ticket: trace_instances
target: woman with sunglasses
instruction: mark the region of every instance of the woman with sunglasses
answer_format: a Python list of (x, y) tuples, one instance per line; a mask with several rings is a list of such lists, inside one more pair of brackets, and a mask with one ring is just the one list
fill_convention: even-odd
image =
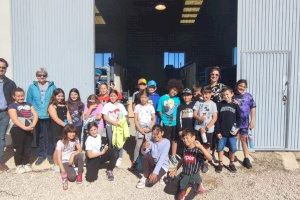
[(56, 87), (53, 81), (47, 81), (48, 74), (45, 68), (41, 68), (36, 71), (36, 75), (37, 81), (33, 81), (33, 82), (29, 87), (27, 93), (27, 97), (26, 101), (32, 104), (35, 110), (37, 111), (39, 120), (38, 121), (36, 133), (37, 134), (37, 138), (38, 152), (37, 150), (38, 157), (35, 164), (39, 165), (47, 158), (50, 163), (53, 164), (52, 156), (53, 150), (50, 145), (48, 140), (50, 132), (49, 133), (50, 125), (50, 119), (48, 111), (47, 111), (52, 94)]
[(221, 93), (222, 89), (226, 86), (224, 84), (220, 83), (221, 74), (220, 73), (221, 71), (219, 67), (217, 66), (213, 66), (210, 72), (209, 83), (210, 88), (211, 86), (212, 92), (212, 100), (216, 103), (218, 103), (222, 101)]

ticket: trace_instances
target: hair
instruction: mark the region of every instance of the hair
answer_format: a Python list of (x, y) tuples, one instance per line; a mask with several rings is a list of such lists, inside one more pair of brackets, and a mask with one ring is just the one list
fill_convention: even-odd
[(41, 73), (46, 75), (46, 77), (48, 77), (48, 73), (45, 68), (39, 68), (36, 72), (36, 76)]
[(7, 68), (9, 65), (8, 63), (4, 58), (0, 58), (0, 62), (3, 62)]
[(108, 89), (108, 84), (105, 82), (101, 82), (98, 86), (100, 89), (100, 86), (105, 85)]
[(91, 128), (94, 127), (98, 128), (98, 126), (96, 122), (94, 121), (90, 122), (87, 124), (87, 129), (89, 132)]
[(192, 92), (195, 93), (193, 92), (200, 91), (201, 92), (202, 87), (198, 84), (194, 84), (192, 88)]
[(95, 102), (93, 103), (99, 104), (100, 103), (96, 95), (94, 94), (90, 95), (89, 95), (87, 99), (87, 107), (88, 109), (91, 105), (93, 100)]
[(111, 89), (109, 93), (109, 96), (114, 93), (114, 94), (118, 96), (119, 94), (119, 92), (117, 90), (113, 89)]
[[(210, 76), (213, 71), (218, 71), (219, 72), (219, 76), (218, 83), (221, 79), (221, 70), (219, 66), (213, 66), (210, 71), (209, 76)], [(209, 78), (208, 80), (210, 80)]]
[(229, 92), (233, 93), (233, 89), (228, 86), (227, 86), (223, 88), (221, 92), (222, 94), (226, 92), (227, 91), (231, 91)]
[(149, 92), (145, 89), (141, 91), (140, 90), (139, 95), (140, 99), (142, 95), (147, 95), (145, 96), (149, 97)]
[(212, 93), (212, 88), (210, 86), (206, 86), (202, 88), (201, 91), (202, 94)]
[(192, 136), (196, 136), (196, 132), (192, 129), (187, 129), (189, 128), (185, 129), (182, 131), (182, 135), (181, 136), (182, 138), (188, 135)]
[[(67, 103), (68, 108), (70, 111), (71, 106), (73, 103), (77, 103), (79, 105), (78, 109), (79, 113), (82, 113), (84, 109), (83, 102), (82, 104), (80, 94), (77, 88), (72, 88), (69, 93), (69, 95)], [(71, 98), (71, 93), (74, 92), (78, 94), (78, 99), (75, 101), (74, 102)]]
[(238, 80), (236, 84), (236, 89), (238, 85), (244, 83), (246, 86), (247, 88), (248, 84), (246, 79), (242, 79)]
[(21, 92), (25, 93), (25, 92), (22, 88), (18, 87), (14, 89), (12, 93), (13, 97), (14, 96), (16, 92)]
[(68, 100), (68, 102), (72, 102), (71, 95), (72, 92), (74, 92), (78, 94), (78, 98), (77, 101), (80, 102), (81, 100), (80, 94), (78, 89), (76, 88), (72, 88), (69, 93)]
[(154, 125), (152, 129), (152, 131), (157, 130), (158, 130), (158, 131), (163, 133), (164, 131), (162, 126), (158, 125)]
[(56, 88), (53, 92), (52, 96), (51, 97), (49, 105), (53, 104), (53, 105), (57, 106), (58, 104), (57, 99), (56, 101), (56, 96), (61, 93), (64, 95), (64, 100), (63, 98), (62, 104), (66, 105), (65, 99), (65, 95), (64, 91), (60, 88)]
[[(68, 141), (69, 142), (67, 134), (71, 132), (72, 132), (72, 133), (76, 133), (76, 127), (75, 129), (74, 125), (70, 124), (68, 124), (64, 126), (62, 133), (62, 141), (65, 146), (68, 145)], [(77, 138), (76, 134), (75, 135), (75, 138), (71, 141), (74, 141), (78, 139), (78, 136)]]
[(176, 88), (177, 89), (179, 93), (183, 90), (183, 85), (181, 80), (175, 79), (170, 79), (167, 84), (167, 89), (169, 92), (172, 88)]

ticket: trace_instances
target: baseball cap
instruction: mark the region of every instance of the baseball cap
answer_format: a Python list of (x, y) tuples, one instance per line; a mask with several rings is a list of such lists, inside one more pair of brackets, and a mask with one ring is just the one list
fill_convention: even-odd
[(138, 84), (145, 84), (146, 86), (147, 82), (146, 79), (142, 78), (141, 77), (138, 81)]
[(182, 92), (182, 94), (185, 94), (192, 95), (192, 92), (189, 88), (185, 88)]
[(147, 86), (149, 87), (153, 86), (151, 87), (157, 87), (157, 83), (153, 80), (152, 80), (148, 81), (148, 82)]

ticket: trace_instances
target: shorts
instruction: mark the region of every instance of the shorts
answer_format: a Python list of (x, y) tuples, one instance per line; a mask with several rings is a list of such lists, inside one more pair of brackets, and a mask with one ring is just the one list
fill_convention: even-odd
[(219, 152), (224, 151), (224, 147), (227, 146), (229, 147), (230, 152), (235, 153), (237, 150), (237, 138), (235, 137), (221, 137), (223, 138), (219, 139), (217, 147), (217, 151)]
[(164, 125), (163, 127), (164, 131), (164, 135), (163, 137), (170, 140), (171, 141), (178, 141), (179, 135), (177, 133), (176, 126), (166, 126)]
[(206, 131), (205, 135), (206, 134), (207, 141), (205, 144), (202, 139), (201, 133), (199, 130), (198, 135), (199, 133), (199, 139), (201, 143), (202, 144), (203, 144), (211, 146), (213, 143), (213, 139), (214, 133), (207, 133)]
[(248, 135), (249, 129), (247, 128), (240, 128), (239, 131), (240, 136), (241, 135), (246, 135), (244, 136)]

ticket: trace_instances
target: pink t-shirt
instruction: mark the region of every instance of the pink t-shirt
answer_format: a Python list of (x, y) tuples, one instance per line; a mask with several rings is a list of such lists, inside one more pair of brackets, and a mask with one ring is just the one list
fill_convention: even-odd
[(79, 144), (79, 140), (73, 141), (69, 141), (67, 145), (64, 145), (62, 141), (63, 140), (59, 140), (56, 145), (56, 150), (58, 150), (62, 152), (62, 162), (64, 163), (69, 162), (70, 157), (76, 150), (76, 145)]
[[(88, 118), (94, 118), (98, 115), (101, 114), (103, 107), (103, 106), (104, 105), (100, 104), (94, 109), (93, 109)], [(98, 129), (103, 129), (104, 127), (104, 125), (103, 118), (100, 120), (94, 120), (96, 121), (98, 125)], [(85, 106), (84, 112), (85, 114), (88, 110), (87, 106)], [(88, 120), (90, 119), (85, 119)]]

